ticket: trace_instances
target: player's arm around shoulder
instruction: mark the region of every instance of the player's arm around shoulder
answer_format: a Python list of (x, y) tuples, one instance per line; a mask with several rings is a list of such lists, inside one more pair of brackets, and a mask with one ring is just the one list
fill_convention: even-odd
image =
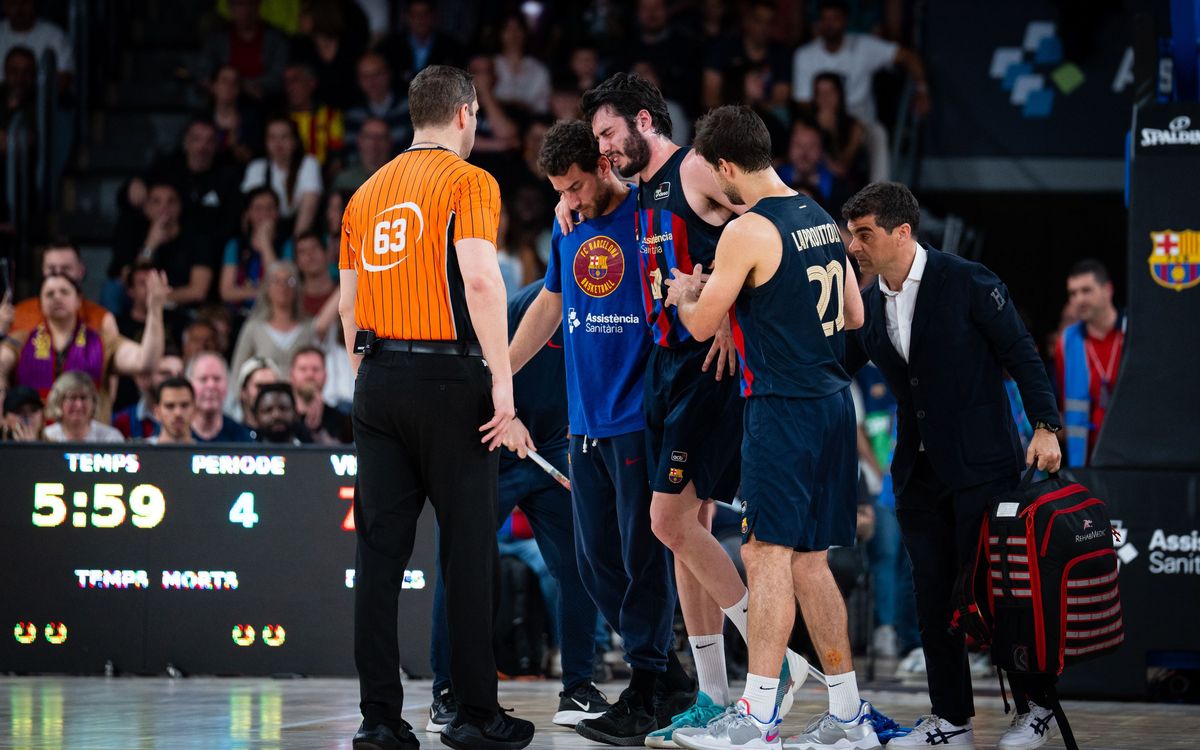
[(742, 216), (750, 207), (743, 204), (734, 204), (720, 188), (710, 170), (696, 151), (692, 150), (685, 157), (680, 167), (680, 175), (688, 202), (698, 215), (713, 224), (723, 223), (733, 217)]
[[(697, 264), (691, 275), (683, 275), (676, 269), (672, 269), (672, 280), (667, 282), (684, 324), (697, 340), (706, 340), (715, 334), (742, 290), (749, 283), (753, 283), (753, 275), (763, 278), (768, 277), (778, 266), (782, 246), (778, 233), (767, 219), (756, 214), (745, 214), (726, 226), (717, 245), (714, 268), (705, 270)], [(670, 292), (668, 304), (672, 303)]]

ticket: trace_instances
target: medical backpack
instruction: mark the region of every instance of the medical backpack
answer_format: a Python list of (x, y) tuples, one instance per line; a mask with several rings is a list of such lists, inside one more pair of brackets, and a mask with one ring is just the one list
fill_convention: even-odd
[[(1124, 628), (1118, 584), (1118, 561), (1112, 541), (1116, 535), (1108, 517), (1105, 504), (1081, 484), (1052, 473), (1048, 479), (1032, 483), (1032, 468), (1017, 488), (996, 498), (982, 523), (975, 557), (962, 571), (956, 587), (952, 627), (966, 631), (980, 646), (989, 646), (993, 664), (1011, 673), (1049, 675), (1052, 682), (1066, 667), (1113, 652), (1124, 641)], [(1052, 705), (1068, 748), (1075, 744), (1060, 705)]]

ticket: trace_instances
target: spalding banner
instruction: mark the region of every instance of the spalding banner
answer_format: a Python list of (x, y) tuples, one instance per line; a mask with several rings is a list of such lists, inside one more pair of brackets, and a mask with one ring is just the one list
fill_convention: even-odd
[(1200, 200), (1200, 104), (1147, 105), (1136, 110), (1132, 134), (1128, 251), (1128, 324), (1126, 345), (1117, 386), (1093, 455), (1093, 467), (1200, 470)]

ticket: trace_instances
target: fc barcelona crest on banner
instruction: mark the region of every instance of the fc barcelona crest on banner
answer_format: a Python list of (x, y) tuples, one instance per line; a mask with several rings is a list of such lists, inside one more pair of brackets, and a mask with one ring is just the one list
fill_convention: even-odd
[(1200, 283), (1200, 230), (1164, 230), (1150, 233), (1152, 244), (1151, 251), (1148, 261), (1150, 273), (1155, 282), (1161, 286), (1179, 291), (1193, 287)]

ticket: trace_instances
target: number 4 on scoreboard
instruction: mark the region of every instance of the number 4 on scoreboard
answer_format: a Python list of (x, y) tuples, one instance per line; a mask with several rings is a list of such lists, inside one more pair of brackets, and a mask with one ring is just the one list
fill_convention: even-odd
[(253, 492), (242, 492), (235, 501), (229, 513), (229, 521), (234, 524), (239, 524), (248, 529), (253, 527), (259, 520), (259, 515), (255, 513), (254, 506), (255, 499)]

